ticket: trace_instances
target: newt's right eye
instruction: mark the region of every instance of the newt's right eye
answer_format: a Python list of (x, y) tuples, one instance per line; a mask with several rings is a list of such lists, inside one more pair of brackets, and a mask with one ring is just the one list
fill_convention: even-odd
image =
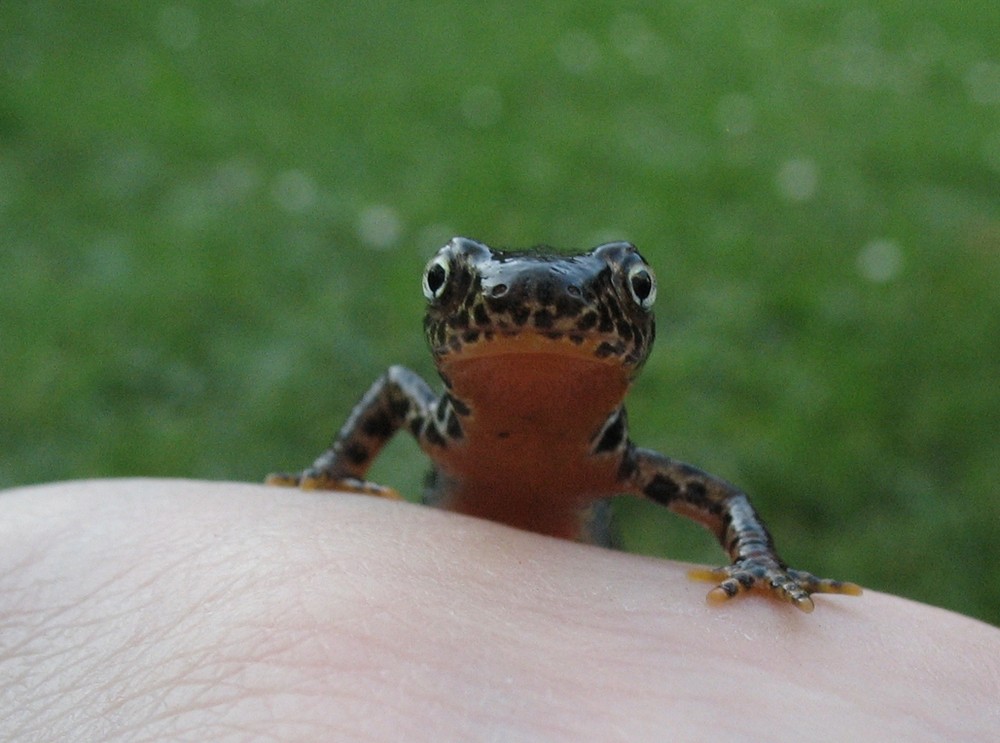
[(653, 273), (645, 264), (640, 262), (629, 268), (626, 279), (629, 291), (633, 299), (642, 309), (647, 311), (651, 309), (656, 299), (656, 282)]
[(424, 295), (429, 302), (439, 299), (445, 288), (450, 272), (450, 261), (448, 256), (439, 253), (427, 265), (424, 272), (422, 285)]

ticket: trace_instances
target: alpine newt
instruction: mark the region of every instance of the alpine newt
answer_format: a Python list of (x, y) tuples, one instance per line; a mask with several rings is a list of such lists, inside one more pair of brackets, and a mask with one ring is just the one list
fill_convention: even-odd
[(423, 328), (445, 391), (437, 396), (422, 378), (403, 366), (391, 366), (362, 397), (331, 445), (305, 472), (268, 476), (270, 484), (393, 495), (394, 491), (365, 481), (366, 473), (379, 450), (401, 427), (410, 432), (433, 463), (432, 491), (426, 500), (449, 510), (492, 520), (523, 529), (564, 538), (581, 538), (587, 530), (586, 515), (594, 503), (618, 493), (646, 497), (710, 528), (730, 557), (729, 566), (692, 572), (693, 577), (718, 583), (707, 598), (718, 602), (752, 589), (772, 594), (807, 612), (814, 608), (810, 593), (861, 594), (856, 584), (826, 579), (787, 567), (777, 553), (770, 534), (743, 491), (723, 480), (630, 441), (623, 397), (649, 355), (654, 338), (655, 274), (633, 245), (622, 242), (604, 244), (588, 252), (571, 256), (532, 251), (499, 251), (470, 239), (455, 237), (428, 262), (422, 279), (427, 305)]

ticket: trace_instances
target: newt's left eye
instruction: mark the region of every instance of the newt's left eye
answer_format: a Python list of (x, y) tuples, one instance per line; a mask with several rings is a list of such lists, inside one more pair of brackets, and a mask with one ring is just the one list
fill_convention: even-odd
[(650, 310), (656, 300), (656, 280), (651, 270), (645, 264), (637, 264), (629, 269), (627, 276), (627, 285), (633, 299), (643, 310)]
[(428, 301), (433, 301), (440, 298), (450, 274), (450, 261), (448, 256), (441, 254), (437, 254), (427, 265), (424, 272), (422, 285), (424, 295)]

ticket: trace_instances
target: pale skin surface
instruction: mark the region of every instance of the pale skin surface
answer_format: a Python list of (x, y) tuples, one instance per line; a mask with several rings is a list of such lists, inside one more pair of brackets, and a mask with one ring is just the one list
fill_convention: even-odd
[(687, 566), (546, 538), (423, 507), (364, 496), (190, 481), (124, 480), (62, 484), (0, 493), (0, 718), (4, 740), (386, 740), (548, 741), (819, 740), (995, 741), (1000, 726), (1000, 630), (960, 616), (868, 590), (861, 598), (819, 596), (814, 614), (754, 595), (720, 606), (705, 604), (707, 585), (686, 579)]

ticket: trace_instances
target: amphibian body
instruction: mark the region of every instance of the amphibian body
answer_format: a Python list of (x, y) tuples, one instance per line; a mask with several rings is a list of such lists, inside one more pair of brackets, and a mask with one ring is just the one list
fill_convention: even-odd
[(654, 335), (655, 278), (652, 270), (630, 243), (610, 243), (583, 254), (569, 256), (495, 250), (469, 239), (455, 238), (435, 255), (425, 269), (422, 288), (428, 303), (423, 327), (445, 391), (439, 397), (415, 372), (395, 365), (376, 381), (357, 405), (329, 448), (302, 474), (269, 476), (268, 483), (308, 488), (346, 489), (382, 495), (387, 489), (365, 482), (366, 473), (380, 449), (400, 427), (410, 432), (434, 464), (433, 490), (428, 499), (443, 508), (554, 536), (578, 539), (586, 528), (584, 515), (595, 502), (618, 493), (646, 497), (710, 528), (732, 560), (728, 566), (693, 575), (719, 583), (708, 595), (715, 602), (752, 589), (771, 593), (806, 611), (813, 610), (812, 593), (860, 594), (857, 585), (817, 577), (786, 566), (776, 552), (770, 535), (742, 490), (696, 468), (635, 445), (629, 438), (623, 397), (651, 351)]

